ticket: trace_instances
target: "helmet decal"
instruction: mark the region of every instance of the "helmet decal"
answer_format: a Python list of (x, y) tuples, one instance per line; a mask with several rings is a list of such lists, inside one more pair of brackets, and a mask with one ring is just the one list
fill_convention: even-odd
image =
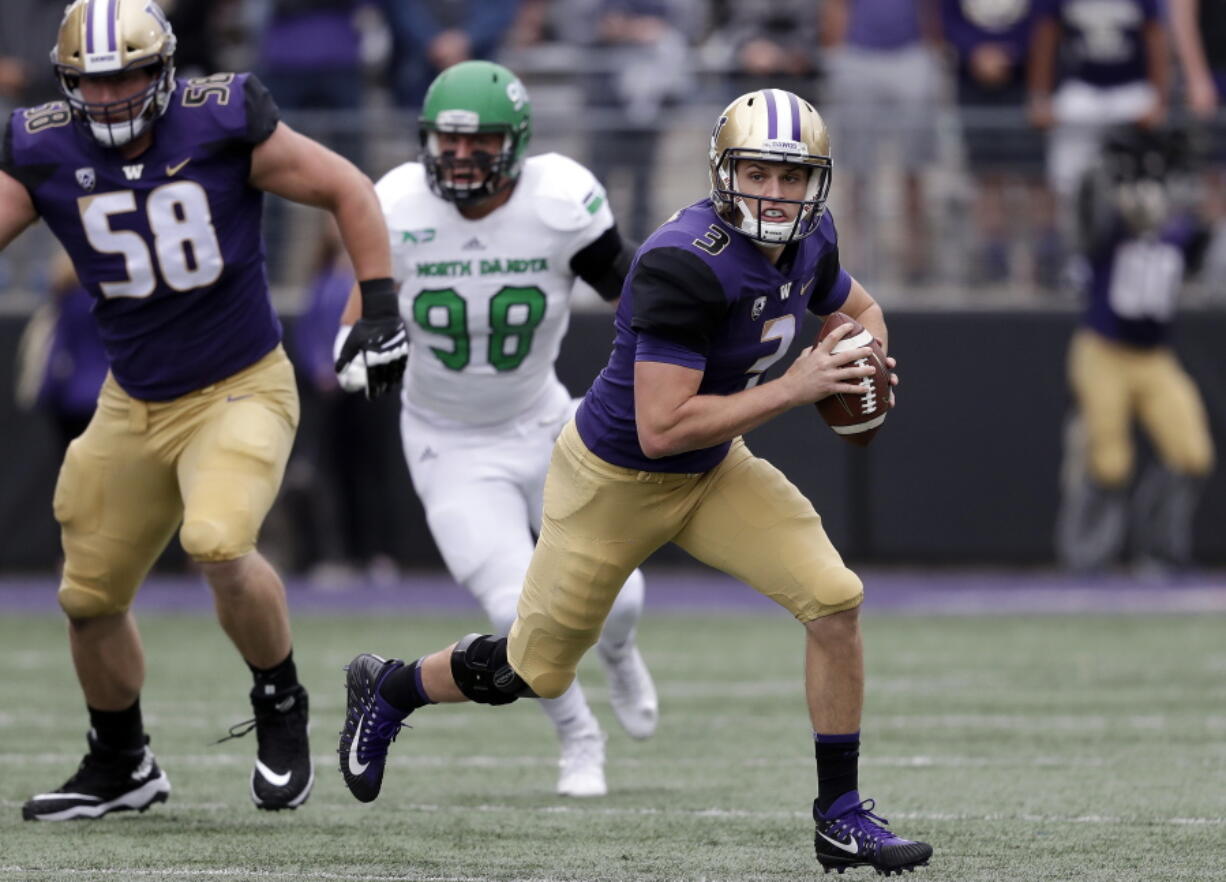
[(515, 110), (520, 111), (528, 104), (528, 97), (526, 89), (518, 79), (512, 79), (507, 83), (506, 90), (506, 94), (508, 99), (512, 104)]

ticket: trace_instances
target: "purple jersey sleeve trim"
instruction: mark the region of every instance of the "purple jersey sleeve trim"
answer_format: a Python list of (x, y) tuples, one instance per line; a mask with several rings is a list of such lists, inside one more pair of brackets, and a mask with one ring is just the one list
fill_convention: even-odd
[(647, 361), (667, 363), (702, 371), (706, 368), (706, 359), (703, 355), (672, 341), (640, 331), (637, 340), (635, 354), (635, 361)]

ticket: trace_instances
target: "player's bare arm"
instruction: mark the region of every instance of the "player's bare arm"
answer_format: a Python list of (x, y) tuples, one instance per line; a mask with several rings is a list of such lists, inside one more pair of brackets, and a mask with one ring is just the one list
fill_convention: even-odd
[(1174, 0), (1170, 7), (1171, 27), (1174, 46), (1187, 87), (1187, 98), (1190, 109), (1199, 118), (1210, 117), (1216, 109), (1219, 99), (1206, 57), (1205, 50), (1197, 29), (1197, 21), (1200, 0)]
[(349, 161), (318, 143), (279, 123), (272, 135), (253, 150), (250, 181), (255, 187), (298, 203), (326, 209), (335, 216), (346, 249), (352, 261), (358, 279), (390, 277), (390, 250), (381, 210), (371, 180)]
[(880, 305), (858, 281), (853, 278), (847, 298), (839, 311), (860, 322), (877, 340), (884, 351), (888, 352), (888, 333), (883, 312)]
[(38, 214), (26, 189), (16, 180), (6, 173), (0, 171), (0, 250), (4, 249), (23, 231), (37, 220)]
[(1055, 68), (1057, 47), (1060, 35), (1060, 26), (1053, 16), (1044, 16), (1036, 22), (1031, 42), (1028, 72), (1029, 115), (1032, 125), (1042, 128), (1049, 128), (1053, 122), (1051, 98), (1055, 83)]
[(1149, 113), (1142, 120), (1143, 124), (1154, 126), (1160, 125), (1165, 121), (1170, 94), (1169, 54), (1167, 28), (1161, 21), (1153, 20), (1146, 23), (1143, 29), (1143, 39), (1145, 47), (1146, 68), (1147, 78), (1155, 90), (1155, 102)]
[(850, 331), (850, 326), (833, 331), (819, 346), (806, 348), (780, 378), (728, 395), (698, 395), (703, 371), (661, 362), (639, 361), (635, 366), (635, 410), (640, 444), (645, 454), (652, 459), (718, 445), (757, 427), (795, 406), (814, 402), (835, 393), (862, 394), (863, 389), (856, 381), (874, 372), (871, 366), (855, 366), (854, 361), (867, 357), (868, 350), (860, 348), (833, 354), (833, 347)]
[[(883, 352), (888, 353), (888, 331), (881, 306), (858, 281), (853, 278), (848, 296), (841, 310), (845, 314), (855, 319), (869, 331), (880, 344)], [(890, 371), (890, 382), (892, 387), (898, 385), (900, 379), (895, 371), (898, 362), (892, 357), (887, 355), (886, 364)]]
[(356, 274), (361, 293), (362, 315), (342, 344), (337, 363), (338, 372), (360, 355), (366, 369), (365, 391), (369, 397), (377, 397), (393, 388), (402, 377), (407, 357), (407, 333), (400, 318), (391, 273), (390, 248), (382, 212), (371, 180), (352, 163), (280, 122), (272, 134), (252, 152), (251, 185), (296, 202), (325, 209), (333, 214)]

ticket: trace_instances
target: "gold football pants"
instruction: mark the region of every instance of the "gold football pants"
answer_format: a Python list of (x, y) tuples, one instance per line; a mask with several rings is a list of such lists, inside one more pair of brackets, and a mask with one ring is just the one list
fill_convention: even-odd
[(613, 466), (588, 451), (571, 421), (554, 447), (545, 489), (542, 530), (526, 577), (508, 647), (511, 665), (540, 697), (557, 697), (572, 682), (580, 657), (596, 642), (611, 605), (626, 577), (656, 549), (672, 541), (701, 561), (731, 575), (785, 607), (802, 623), (857, 606), (863, 595), (861, 580), (845, 567), (811, 503), (770, 463), (753, 455), (738, 437), (726, 458), (712, 470), (699, 474), (654, 473)]
[(1069, 375), (1074, 395), (1085, 426), (1088, 464), (1091, 477), (1102, 487), (1121, 487), (1131, 479), (1134, 465), (1132, 430), (1134, 416), (1139, 421), (1164, 465), (1176, 474), (1201, 478), (1212, 470), (1214, 453), (1205, 410), (1197, 388), (1168, 347), (1146, 349), (1118, 344), (1084, 327), (1074, 334), (1069, 352)]
[(260, 527), (278, 491), (300, 415), (293, 370), (280, 345), (260, 361), (222, 381), (167, 402), (146, 402), (129, 397), (109, 375), (102, 388), (95, 414), (85, 432), (69, 446), (56, 485), (54, 503), (65, 559), (58, 601), (71, 618), (89, 618), (127, 610), (141, 582), (181, 522), (180, 540), (185, 552), (198, 561), (227, 561), (252, 551)]

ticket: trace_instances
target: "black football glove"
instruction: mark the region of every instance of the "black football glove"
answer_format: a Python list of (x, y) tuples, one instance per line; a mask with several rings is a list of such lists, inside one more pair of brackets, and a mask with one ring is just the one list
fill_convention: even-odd
[(335, 364), (335, 371), (340, 375), (355, 358), (360, 358), (366, 367), (366, 393), (368, 398), (375, 398), (393, 389), (403, 376), (408, 359), (408, 337), (407, 330), (399, 313), (396, 286), (390, 277), (359, 281), (362, 303), (362, 314), (344, 341)]

